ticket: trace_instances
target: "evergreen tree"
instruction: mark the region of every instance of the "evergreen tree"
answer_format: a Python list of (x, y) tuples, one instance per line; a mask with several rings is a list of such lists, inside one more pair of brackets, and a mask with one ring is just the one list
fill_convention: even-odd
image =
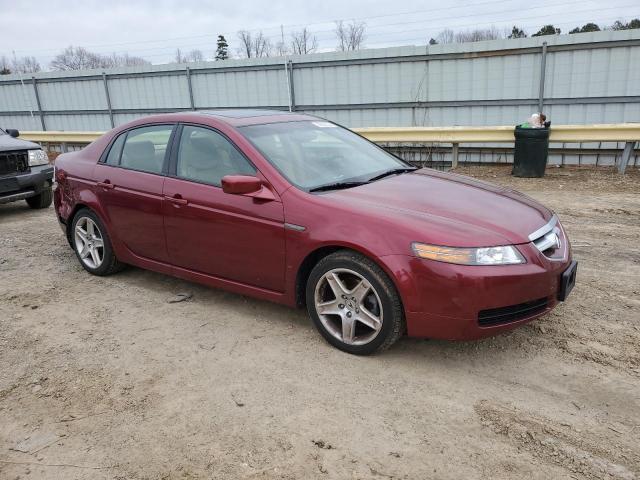
[(536, 33), (532, 35), (533, 37), (538, 36), (551, 35), (560, 34), (561, 32), (560, 28), (557, 28), (552, 25), (545, 25)]
[(593, 23), (588, 23), (584, 25), (585, 26), (575, 28), (569, 32), (570, 34), (579, 33), (598, 31), (600, 31), (600, 27), (597, 24)]
[(636, 29), (640, 28), (640, 19), (636, 18), (625, 24), (619, 20), (615, 22), (612, 26), (613, 31), (614, 30), (619, 30)]
[(216, 61), (221, 60), (225, 60), (229, 58), (228, 51), (228, 43), (223, 35), (219, 35), (217, 41), (217, 46), (215, 59)]
[(527, 36), (525, 32), (521, 29), (516, 26), (513, 26), (512, 31), (508, 38), (512, 39), (513, 38), (524, 38)]

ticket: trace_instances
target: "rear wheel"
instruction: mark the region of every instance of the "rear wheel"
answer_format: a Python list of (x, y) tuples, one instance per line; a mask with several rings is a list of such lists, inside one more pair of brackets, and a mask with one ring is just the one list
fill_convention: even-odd
[(306, 297), (308, 311), (317, 328), (329, 343), (348, 353), (364, 355), (390, 347), (404, 333), (404, 318), (400, 298), (392, 282), (379, 266), (366, 257), (351, 251), (340, 251), (325, 257), (312, 270), (307, 284)]
[(27, 204), (33, 209), (40, 209), (47, 208), (51, 205), (53, 198), (53, 193), (51, 187), (48, 187), (39, 194), (35, 196), (26, 199)]
[(71, 236), (75, 253), (84, 269), (95, 275), (102, 276), (117, 272), (122, 269), (123, 265), (117, 259), (114, 252), (108, 235), (106, 229), (96, 214), (90, 210), (83, 209), (78, 211), (73, 220)]

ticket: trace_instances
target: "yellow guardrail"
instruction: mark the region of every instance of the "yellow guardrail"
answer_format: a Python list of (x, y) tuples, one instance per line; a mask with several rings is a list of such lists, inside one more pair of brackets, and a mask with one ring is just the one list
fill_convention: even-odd
[[(376, 142), (396, 142), (427, 143), (431, 142), (454, 143), (498, 143), (514, 141), (514, 126), (474, 127), (463, 127), (396, 127), (358, 128), (352, 129), (370, 140)], [(627, 123), (625, 124), (576, 125), (552, 125), (550, 135), (550, 142), (581, 142), (600, 141), (604, 142), (631, 141), (640, 141), (640, 123)]]
[[(514, 141), (513, 132), (514, 126), (501, 126), (475, 127), (458, 126), (454, 127), (376, 127), (358, 128), (352, 129), (374, 142), (445, 143), (505, 143)], [(640, 141), (640, 123), (627, 123), (623, 124), (567, 125), (551, 125), (550, 142), (588, 142), (592, 141), (615, 142)], [(90, 143), (105, 132), (98, 132), (32, 131), (21, 132), (20, 137), (27, 140), (50, 143)]]
[[(451, 143), (453, 147), (453, 167), (458, 165), (458, 144), (471, 143), (514, 143), (513, 126), (501, 126), (473, 127), (457, 126), (455, 127), (378, 127), (358, 128), (352, 129), (375, 143)], [(627, 142), (618, 166), (620, 171), (624, 172), (636, 141), (640, 141), (640, 123), (625, 123), (619, 124), (571, 125), (551, 125), (550, 142), (574, 143), (587, 142)], [(23, 139), (43, 143), (66, 144), (82, 144), (92, 142), (104, 132), (25, 131), (19, 135)]]
[(58, 144), (63, 143), (70, 143), (87, 144), (92, 142), (105, 132), (86, 132), (46, 131), (20, 131), (20, 139), (42, 143), (54, 143)]

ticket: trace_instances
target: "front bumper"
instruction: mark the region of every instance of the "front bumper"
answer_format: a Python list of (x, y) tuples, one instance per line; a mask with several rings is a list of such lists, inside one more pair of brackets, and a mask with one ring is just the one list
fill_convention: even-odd
[(31, 166), (29, 172), (12, 175), (8, 175), (0, 178), (0, 204), (16, 201), (38, 195), (44, 190), (51, 187), (53, 180), (53, 168), (51, 165)]
[(456, 265), (406, 256), (395, 256), (385, 257), (387, 266), (393, 273), (404, 304), (408, 336), (455, 340), (469, 340), (491, 336), (516, 327), (548, 313), (558, 304), (563, 272), (572, 264), (569, 252), (559, 260), (550, 260), (543, 255), (531, 244), (517, 246), (527, 260), (526, 264), (501, 266), (472, 266)]

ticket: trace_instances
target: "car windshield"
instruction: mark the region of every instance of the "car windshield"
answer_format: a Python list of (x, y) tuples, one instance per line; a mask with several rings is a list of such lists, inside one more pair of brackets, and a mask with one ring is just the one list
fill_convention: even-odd
[(329, 122), (320, 120), (316, 121), (286, 122), (241, 127), (242, 132), (265, 157), (273, 165), (293, 184), (304, 190), (312, 190), (335, 184), (353, 186), (390, 171), (411, 168), (408, 164), (386, 152), (381, 148), (346, 129)]

